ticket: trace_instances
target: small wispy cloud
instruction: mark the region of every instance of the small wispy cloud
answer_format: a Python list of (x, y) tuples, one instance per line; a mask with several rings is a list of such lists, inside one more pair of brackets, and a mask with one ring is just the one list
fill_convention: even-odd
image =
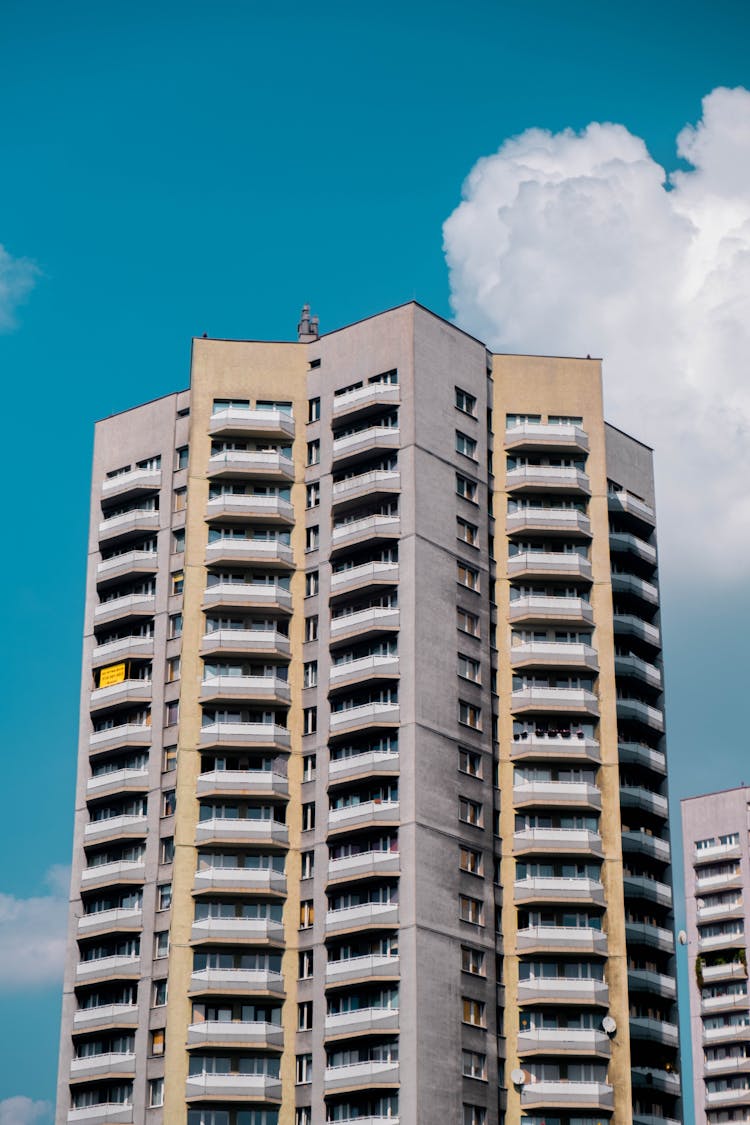
[(0, 1100), (0, 1125), (44, 1125), (52, 1120), (52, 1104), (42, 1100), (34, 1100), (28, 1097), (19, 1095)]
[(701, 121), (680, 131), (675, 149), (689, 167), (668, 176), (649, 154), (645, 142), (617, 123), (591, 124), (580, 133), (532, 129), (505, 142), (495, 154), (477, 161), (464, 186), (463, 201), (443, 225), (453, 304), (458, 323), (501, 351), (604, 356), (605, 404), (609, 420), (655, 447), (663, 565), (677, 578), (703, 582), (708, 572), (715, 578), (738, 579), (746, 569), (750, 548), (750, 198), (750, 91), (718, 87), (703, 100)]
[[(0, 893), (0, 992), (42, 987), (61, 982), (64, 962), (68, 900), (69, 869), (60, 864), (49, 869), (44, 879), (50, 893), (26, 898)], [(0, 1125), (10, 1125), (15, 1119), (3, 1118), (1, 1106), (9, 1103), (0, 1103)]]
[(28, 259), (14, 256), (0, 243), (0, 332), (12, 330), (16, 325), (16, 310), (29, 294), (41, 272), (36, 264)]

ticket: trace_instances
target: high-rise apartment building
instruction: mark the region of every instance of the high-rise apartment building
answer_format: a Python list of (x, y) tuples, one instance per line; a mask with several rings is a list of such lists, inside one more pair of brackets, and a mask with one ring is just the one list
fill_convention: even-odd
[(718, 1125), (725, 1122), (747, 1122), (750, 1118), (750, 999), (748, 985), (746, 934), (750, 932), (750, 856), (748, 828), (750, 824), (750, 788), (743, 787), (682, 800), (691, 1037), (696, 1125)]
[(214, 1125), (437, 1125), (597, 1125), (607, 1122), (666, 1125), (679, 1119), (678, 1053), (651, 451), (603, 421), (600, 364), (595, 360), (490, 354), (481, 342), (411, 302), (322, 337), (305, 311), (295, 343), (194, 340), (190, 388), (107, 419), (97, 425), (93, 474), (73, 880), (59, 1083), (58, 1122)]

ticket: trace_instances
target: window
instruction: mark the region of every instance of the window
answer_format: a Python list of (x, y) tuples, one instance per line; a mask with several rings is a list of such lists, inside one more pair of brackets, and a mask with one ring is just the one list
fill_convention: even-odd
[(478, 486), (476, 482), (469, 479), (459, 473), (456, 473), (456, 491), (459, 496), (473, 503), (477, 503)]
[(310, 735), (316, 733), (317, 729), (317, 707), (304, 708), (303, 715), (303, 735)]
[(170, 593), (172, 596), (181, 595), (184, 589), (184, 571), (178, 571), (171, 574)]
[(478, 707), (463, 700), (459, 700), (458, 707), (458, 720), (461, 725), (464, 725), (476, 730), (481, 730), (481, 708)]
[(478, 827), (482, 826), (483, 813), (482, 804), (465, 797), (459, 797), (459, 820), (467, 824)]
[(459, 607), (457, 610), (458, 629), (475, 637), (480, 637), (480, 620), (478, 616)]
[(306, 509), (314, 508), (320, 504), (320, 486), (318, 482), (310, 484), (306, 486)]
[(302, 830), (307, 832), (315, 828), (315, 802), (307, 802), (302, 804)]
[(187, 489), (183, 487), (174, 490), (174, 503), (173, 507), (175, 512), (180, 512), (186, 510), (187, 500)]
[(171, 883), (157, 885), (157, 910), (166, 910), (170, 908), (172, 899), (172, 887)]
[[(295, 1111), (295, 1121), (294, 1125), (312, 1125), (312, 1110), (310, 1106), (298, 1106)], [(321, 361), (317, 361), (318, 364)]]
[(173, 862), (175, 852), (174, 839), (173, 835), (167, 837), (163, 837), (160, 842), (160, 864), (167, 864)]
[(182, 635), (183, 625), (183, 615), (180, 613), (169, 616), (169, 636), (171, 640)]
[(303, 668), (303, 686), (306, 688), (314, 688), (317, 684), (317, 662), (316, 660), (304, 663)]
[(154, 938), (154, 958), (159, 959), (167, 956), (169, 951), (169, 931), (165, 930), (155, 933)]
[(185, 548), (185, 529), (178, 529), (173, 532), (172, 549), (173, 552), (178, 554), (184, 552)]
[(167, 661), (167, 682), (174, 682), (180, 678), (180, 673), (181, 661), (179, 656), (171, 658)]
[(485, 952), (466, 946), (462, 946), (461, 951), (461, 970), (472, 975), (485, 976)]
[(246, 410), (250, 409), (250, 400), (241, 398), (215, 398), (213, 401), (212, 413), (217, 413), (233, 409)]
[(456, 431), (456, 451), (461, 454), (473, 460), (477, 461), (477, 441), (460, 431)]
[(458, 675), (479, 684), (481, 680), (481, 666), (479, 661), (459, 653), (458, 656)]
[(165, 708), (166, 720), (165, 725), (169, 726), (177, 724), (179, 717), (179, 700), (172, 700), (174, 701), (167, 702)]
[(482, 757), (480, 753), (459, 747), (458, 753), (459, 763), (459, 771), (474, 777), (478, 778), (482, 776)]
[(463, 1022), (474, 1026), (485, 1027), (485, 1006), (484, 1002), (464, 997), (462, 1002), (463, 1014)]
[(303, 1031), (312, 1029), (313, 1011), (313, 1006), (312, 1001), (305, 1001), (298, 1004), (298, 1030)]
[(310, 615), (305, 620), (305, 641), (308, 642), (316, 641), (318, 638), (318, 615)]
[(480, 578), (478, 570), (459, 560), (457, 563), (457, 579), (458, 583), (474, 591), (479, 591), (480, 585)]
[(256, 401), (256, 409), (260, 411), (272, 411), (292, 416), (292, 402), (284, 400), (259, 400)]
[(296, 1056), (296, 1084), (302, 1084), (310, 1083), (312, 1080), (312, 1054), (300, 1054)]
[(163, 792), (162, 797), (162, 806), (161, 815), (165, 817), (173, 815), (176, 809), (176, 795), (175, 790), (171, 789)]
[(486, 1058), (485, 1054), (466, 1050), (462, 1051), (462, 1070), (463, 1076), (482, 1080), (486, 1080)]
[(479, 531), (478, 526), (465, 520), (457, 516), (457, 535), (458, 539), (473, 547), (479, 547)]
[(164, 1105), (164, 1078), (160, 1078), (149, 1079), (148, 1086), (148, 1103), (149, 1107), (160, 1107)]
[(456, 408), (469, 415), (475, 418), (477, 401), (476, 397), (456, 386), (455, 391), (455, 402)]
[(188, 467), (188, 459), (189, 453), (188, 446), (177, 448), (176, 452), (175, 465), (176, 470), (184, 469)]
[(476, 1105), (463, 1103), (463, 1118), (462, 1125), (485, 1125), (486, 1121), (486, 1109)]
[(153, 981), (152, 992), (152, 1007), (157, 1007), (164, 1006), (167, 1001), (167, 979)]
[(320, 464), (320, 441), (316, 439), (307, 443), (307, 466), (313, 466)]
[(314, 968), (314, 958), (313, 949), (300, 951), (298, 957), (298, 979), (309, 979), (313, 976)]
[(311, 850), (301, 852), (301, 866), (300, 877), (303, 879), (312, 878), (314, 873), (314, 851)]
[(482, 902), (470, 896), (464, 895), (459, 895), (459, 915), (461, 920), (468, 923), (479, 926), (483, 925), (484, 910)]
[(150, 1034), (150, 1055), (159, 1057), (164, 1055), (165, 1051), (165, 1033), (164, 1029), (155, 1029)]
[(314, 907), (313, 900), (304, 900), (300, 902), (300, 913), (299, 928), (303, 929), (312, 928), (314, 921)]
[(460, 858), (459, 862), (461, 870), (471, 874), (481, 876), (483, 872), (483, 858), (480, 852), (463, 845), (460, 848)]
[(176, 768), (177, 750), (177, 746), (170, 746), (163, 749), (162, 764), (162, 772), (168, 772)]
[(305, 577), (305, 596), (308, 597), (316, 595), (319, 589), (319, 574), (317, 570), (308, 572)]
[(303, 756), (303, 782), (308, 782), (314, 780), (316, 773), (316, 754), (308, 754)]
[(308, 422), (311, 423), (320, 420), (320, 397), (315, 397), (308, 400)]
[(313, 525), (313, 526), (306, 528), (306, 539), (305, 550), (309, 552), (310, 551), (317, 550), (319, 545), (319, 525)]

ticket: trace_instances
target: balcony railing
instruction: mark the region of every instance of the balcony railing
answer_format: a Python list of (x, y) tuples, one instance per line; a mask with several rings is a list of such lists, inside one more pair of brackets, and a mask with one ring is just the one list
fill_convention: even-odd
[(150, 746), (152, 738), (152, 728), (150, 724), (127, 723), (91, 733), (89, 737), (89, 745), (92, 752), (118, 748), (122, 746), (141, 747)]
[(580, 737), (575, 736), (565, 737), (560, 735), (549, 737), (530, 734), (525, 738), (521, 735), (514, 738), (510, 748), (511, 756), (515, 761), (527, 759), (549, 758), (555, 760), (585, 760), (595, 762), (600, 760), (600, 744), (595, 740), (584, 736)]
[(242, 519), (254, 519), (286, 523), (292, 523), (294, 519), (294, 509), (290, 501), (274, 495), (250, 494), (227, 494), (209, 498), (206, 508), (206, 519), (211, 520), (225, 518)]
[(642, 787), (632, 786), (622, 786), (620, 790), (620, 799), (622, 807), (638, 808), (660, 817), (666, 818), (668, 814), (668, 804), (667, 797)]
[(200, 652), (202, 656), (222, 654), (248, 654), (282, 656), (290, 656), (290, 642), (288, 636), (276, 630), (260, 630), (220, 629), (204, 635), (201, 642)]
[(548, 926), (532, 926), (517, 930), (516, 941), (518, 950), (529, 953), (539, 951), (547, 953), (606, 954), (608, 942), (606, 932), (588, 927)]
[(83, 915), (78, 918), (78, 934), (85, 935), (105, 930), (128, 931), (136, 931), (142, 929), (143, 923), (143, 913), (141, 908), (117, 908)]
[(124, 659), (128, 657), (139, 657), (152, 655), (154, 651), (154, 636), (127, 636), (96, 646), (93, 650), (91, 660), (94, 668), (113, 662), (114, 658)]
[(255, 942), (284, 942), (284, 923), (267, 918), (225, 917), (210, 917), (193, 921), (191, 928), (191, 941), (196, 942), (208, 942), (216, 940), (231, 940)]
[(102, 496), (108, 500), (117, 497), (123, 497), (129, 493), (147, 493), (152, 494), (160, 489), (162, 476), (160, 469), (147, 469), (138, 467), (103, 480), (101, 488)]
[(392, 585), (397, 583), (399, 579), (399, 568), (397, 562), (381, 562), (376, 561), (366, 563), (340, 571), (334, 571), (331, 575), (331, 591), (333, 595), (340, 594), (374, 585)]
[(274, 843), (280, 845), (288, 845), (288, 828), (286, 824), (274, 820), (242, 818), (208, 818), (197, 823), (195, 833), (197, 844), (210, 842), (227, 843), (232, 842), (254, 844)]
[(660, 1043), (667, 1046), (676, 1047), (679, 1041), (679, 1035), (677, 1025), (659, 1019), (643, 1017), (631, 1017), (629, 1021), (631, 1037)]
[(645, 992), (651, 994), (655, 994), (668, 999), (676, 999), (676, 981), (674, 977), (656, 972), (645, 970), (628, 969), (628, 983), (630, 993), (637, 992)]
[(256, 747), (265, 746), (286, 749), (290, 748), (290, 733), (287, 728), (275, 723), (229, 722), (224, 723), (208, 722), (201, 727), (200, 742), (201, 746), (231, 747)]
[(359, 431), (333, 440), (332, 451), (334, 463), (355, 458), (362, 454), (378, 450), (390, 450), (397, 449), (400, 444), (400, 430), (396, 427), (372, 426)]
[(139, 955), (114, 955), (87, 961), (79, 961), (76, 967), (75, 975), (77, 981), (81, 982), (93, 979), (127, 977), (140, 976), (141, 960)]
[(398, 851), (372, 850), (328, 861), (328, 882), (339, 880), (345, 881), (357, 877), (367, 877), (380, 874), (398, 874), (400, 867), (400, 857)]
[(570, 1107), (591, 1108), (610, 1110), (614, 1108), (614, 1088), (606, 1083), (596, 1082), (554, 1081), (539, 1081), (526, 1084), (521, 1091), (521, 1109)]
[(609, 1057), (611, 1048), (608, 1036), (603, 1032), (592, 1029), (564, 1028), (542, 1028), (544, 1029), (521, 1030), (518, 1035), (518, 1055), (533, 1054), (591, 1054), (603, 1057)]
[(132, 574), (154, 574), (158, 569), (158, 553), (154, 550), (132, 550), (101, 561), (97, 564), (96, 573), (97, 580), (100, 584), (106, 581), (111, 581)]
[(145, 861), (133, 861), (127, 860), (93, 866), (85, 868), (81, 874), (81, 886), (87, 890), (93, 887), (123, 882), (139, 884), (145, 881)]
[(328, 820), (329, 830), (336, 830), (347, 829), (371, 823), (388, 822), (386, 823), (399, 822), (399, 801), (387, 801), (373, 800), (346, 807), (329, 810)]
[(668, 840), (653, 836), (641, 831), (630, 830), (622, 832), (622, 843), (624, 851), (635, 851), (647, 855), (664, 863), (670, 863), (670, 844)]
[(274, 676), (225, 676), (219, 675), (205, 678), (201, 683), (200, 698), (202, 702), (234, 701), (290, 703), (290, 686), (288, 681)]
[(581, 688), (531, 686), (514, 689), (511, 694), (511, 710), (515, 712), (532, 711), (536, 713), (553, 712), (576, 713), (580, 712), (594, 716), (598, 714), (598, 698), (594, 692)]
[(510, 651), (511, 663), (514, 668), (521, 667), (582, 668), (598, 670), (598, 658), (596, 650), (588, 644), (574, 643), (536, 641), (534, 642), (525, 642), (512, 646)]
[(327, 985), (337, 985), (345, 982), (356, 981), (365, 981), (371, 979), (389, 979), (398, 978), (400, 971), (400, 965), (398, 956), (387, 956), (379, 954), (370, 954), (361, 956), (326, 962), (325, 976)]
[(590, 561), (577, 553), (529, 551), (523, 551), (509, 556), (507, 562), (507, 573), (509, 578), (539, 576), (571, 577), (589, 581), (592, 576), (592, 567)]
[(335, 526), (332, 531), (332, 551), (374, 540), (398, 538), (401, 532), (400, 517), (375, 514)]
[(335, 396), (333, 400), (333, 414), (334, 418), (353, 414), (371, 408), (375, 408), (399, 404), (399, 384), (382, 382), (371, 383)]
[(398, 774), (400, 766), (400, 760), (397, 752), (393, 753), (377, 751), (372, 751), (339, 759), (331, 759), (329, 763), (329, 777), (331, 781), (342, 781), (352, 777), (365, 776), (369, 774)]
[(613, 572), (611, 576), (612, 588), (614, 593), (630, 595), (636, 597), (650, 605), (659, 605), (659, 592), (657, 586), (634, 575)]
[(387, 630), (399, 629), (399, 610), (394, 608), (375, 606), (338, 617), (332, 617), (330, 624), (330, 633), (332, 641)]
[(284, 982), (282, 974), (276, 971), (227, 968), (211, 968), (192, 972), (190, 980), (190, 991), (194, 993), (204, 993), (208, 992), (252, 995), (252, 994), (269, 992), (275, 994), (284, 994)]
[(148, 767), (138, 768), (127, 768), (90, 777), (86, 783), (86, 789), (87, 797), (99, 797), (113, 793), (126, 792), (145, 792), (148, 788)]
[(234, 406), (215, 411), (209, 416), (208, 433), (213, 436), (245, 436), (252, 435), (282, 437), (293, 437), (295, 430), (295, 424), (292, 415), (284, 411), (274, 410), (261, 410)]
[(549, 1002), (563, 1001), (574, 1006), (581, 1004), (593, 1004), (605, 1007), (609, 1002), (609, 992), (607, 984), (603, 981), (586, 979), (572, 979), (564, 977), (542, 977), (518, 981), (518, 1003), (536, 1002), (542, 1004)]
[(208, 542), (206, 549), (206, 565), (213, 566), (221, 563), (256, 564), (271, 564), (289, 566), (293, 565), (293, 554), (291, 545), (276, 539), (262, 539), (225, 537)]
[(626, 490), (610, 491), (608, 495), (608, 506), (610, 511), (625, 514), (633, 517), (645, 524), (654, 527), (656, 522), (654, 509), (647, 503)]
[(628, 945), (644, 945), (658, 949), (662, 951), (671, 953), (674, 949), (674, 935), (670, 930), (647, 923), (626, 921), (626, 940)]
[(291, 458), (279, 452), (272, 451), (229, 450), (212, 455), (209, 459), (207, 474), (209, 478), (240, 476), (267, 477), (271, 479), (281, 479), (290, 480), (294, 478), (294, 464)]
[(143, 703), (150, 702), (152, 695), (152, 681), (148, 679), (126, 679), (119, 683), (93, 690), (90, 694), (90, 710), (94, 712), (129, 703)]
[(639, 743), (621, 742), (618, 747), (620, 764), (635, 764), (644, 766), (662, 775), (666, 775), (666, 756), (663, 751)]
[(530, 491), (535, 490), (547, 492), (552, 491), (570, 491), (590, 493), (589, 479), (586, 473), (572, 466), (534, 465), (527, 465), (508, 470), (506, 474), (506, 490), (510, 492), (518, 490)]
[(108, 1004), (76, 1010), (73, 1015), (73, 1025), (74, 1031), (87, 1030), (109, 1025), (128, 1027), (136, 1026), (138, 1021), (138, 1004)]
[(96, 1055), (89, 1055), (72, 1059), (70, 1065), (70, 1075), (72, 1079), (92, 1078), (104, 1074), (133, 1075), (135, 1071), (135, 1053), (109, 1052)]
[(510, 601), (509, 618), (511, 622), (529, 621), (578, 623), (593, 624), (593, 608), (590, 603), (579, 597), (573, 597), (538, 595), (523, 595)]
[(187, 1047), (212, 1045), (234, 1047), (244, 1049), (268, 1049), (281, 1048), (283, 1044), (283, 1029), (280, 1025), (257, 1021), (207, 1021), (189, 1025), (187, 1033)]
[(202, 772), (197, 779), (197, 795), (202, 796), (216, 794), (239, 795), (272, 795), (282, 797), (288, 796), (289, 790), (288, 778), (284, 774), (271, 770), (218, 770)]
[(739, 858), (741, 853), (739, 840), (729, 843), (718, 843), (698, 849), (694, 847), (693, 852), (693, 859), (694, 863), (700, 863), (707, 862), (716, 858)]
[(210, 891), (224, 891), (229, 892), (244, 891), (253, 892), (262, 891), (281, 894), (286, 892), (287, 883), (285, 873), (270, 868), (206, 867), (196, 871), (194, 878), (193, 888), (195, 892)]
[(602, 854), (602, 840), (599, 834), (583, 829), (537, 828), (528, 828), (515, 832), (513, 838), (514, 854), (541, 853), (558, 854), (588, 854), (598, 856)]
[(634, 655), (630, 654), (626, 656), (615, 655), (615, 672), (617, 677), (631, 677), (639, 680), (658, 690), (662, 685), (661, 671), (656, 665), (649, 663)]
[(589, 807), (597, 809), (601, 808), (601, 792), (597, 786), (584, 782), (536, 781), (517, 781), (513, 788), (513, 800), (516, 807), (535, 805), (545, 806), (549, 805), (565, 807)]
[(329, 681), (332, 687), (380, 677), (394, 678), (399, 676), (399, 660), (396, 654), (391, 655), (371, 655), (338, 664), (333, 664), (330, 670)]
[(94, 607), (94, 623), (98, 625), (112, 622), (118, 619), (130, 617), (151, 617), (155, 615), (156, 600), (154, 594), (130, 594), (120, 597), (114, 598), (101, 602)]
[(609, 532), (610, 549), (614, 553), (629, 553), (654, 566), (657, 562), (657, 554), (656, 549), (653, 545), (633, 534), (622, 532)]
[(589, 446), (588, 437), (581, 427), (573, 424), (541, 423), (520, 423), (505, 429), (505, 448), (510, 449), (551, 449), (588, 451)]
[(100, 1103), (80, 1108), (71, 1108), (67, 1114), (67, 1121), (72, 1124), (79, 1122), (89, 1122), (93, 1123), (101, 1121), (121, 1125), (133, 1122), (133, 1104), (122, 1102)]
[(186, 1079), (185, 1094), (186, 1099), (205, 1098), (231, 1098), (264, 1099), (281, 1101), (281, 1080), (267, 1075), (234, 1073), (228, 1074), (204, 1073), (191, 1075)]
[(514, 901), (519, 904), (530, 902), (591, 902), (604, 904), (604, 889), (602, 883), (597, 880), (585, 878), (543, 877), (529, 877), (514, 881)]
[(392, 726), (398, 724), (400, 720), (400, 711), (398, 703), (387, 703), (376, 702), (348, 708), (344, 710), (331, 712), (330, 719), (330, 732), (337, 735), (353, 731), (367, 726), (380, 725)]
[(527, 532), (537, 532), (550, 534), (591, 536), (591, 526), (589, 517), (576, 509), (550, 508), (528, 506), (522, 509), (508, 512), (506, 518), (506, 530), (509, 535)]
[(646, 703), (640, 699), (622, 696), (618, 696), (616, 703), (618, 718), (625, 721), (639, 722), (660, 733), (664, 732), (664, 718), (663, 711)]
[(327, 1014), (325, 1018), (325, 1031), (326, 1037), (345, 1036), (358, 1033), (389, 1031), (398, 1029), (399, 1023), (399, 1009), (394, 1007), (372, 1007), (334, 1014)]
[(368, 1061), (333, 1067), (327, 1066), (324, 1073), (324, 1079), (326, 1091), (333, 1091), (341, 1088), (396, 1085), (399, 1081), (399, 1065), (397, 1061)]
[(144, 533), (148, 531), (158, 531), (160, 524), (160, 511), (151, 509), (133, 509), (133, 510), (108, 517), (99, 522), (98, 529), (99, 542), (108, 542), (121, 537)]
[(332, 502), (333, 506), (362, 497), (384, 492), (389, 493), (399, 492), (401, 480), (399, 470), (384, 470), (380, 469), (361, 473), (333, 483), (332, 494)]
[(86, 842), (112, 837), (139, 837), (145, 835), (147, 831), (147, 815), (123, 815), (116, 816), (86, 824), (84, 830), (84, 837)]
[(672, 903), (672, 890), (668, 884), (643, 876), (636, 876), (624, 874), (624, 890), (626, 898), (640, 898), (671, 909)]

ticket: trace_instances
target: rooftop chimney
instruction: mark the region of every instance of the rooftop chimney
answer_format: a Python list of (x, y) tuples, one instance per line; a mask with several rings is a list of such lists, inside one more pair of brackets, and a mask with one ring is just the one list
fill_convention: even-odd
[(317, 340), (319, 335), (319, 322), (317, 316), (310, 317), (310, 305), (305, 303), (302, 307), (301, 317), (298, 326), (298, 342), (311, 342)]

